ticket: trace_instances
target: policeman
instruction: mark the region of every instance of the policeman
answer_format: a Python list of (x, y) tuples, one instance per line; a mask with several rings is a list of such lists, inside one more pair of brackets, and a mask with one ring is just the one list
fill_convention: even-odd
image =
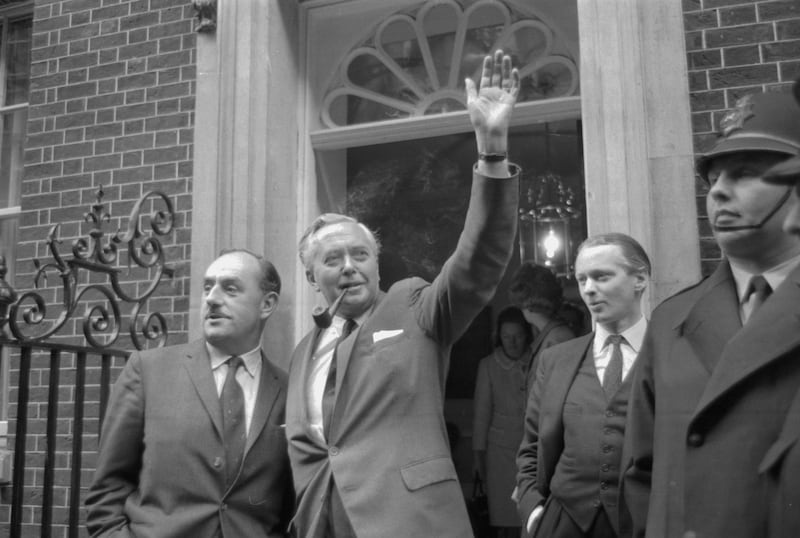
[[(784, 437), (793, 426), (795, 439), (800, 418), (791, 415), (800, 380), (800, 237), (783, 233), (783, 221), (796, 212), (797, 190), (763, 181), (767, 170), (800, 154), (800, 110), (790, 94), (768, 93), (745, 96), (721, 120), (719, 140), (697, 163), (698, 174), (708, 182), (707, 207), (709, 225), (725, 258), (710, 277), (664, 301), (654, 312), (638, 358), (633, 384), (626, 433), (629, 468), (625, 476), (624, 493), (632, 516), (635, 536), (666, 537), (686, 536), (740, 538), (799, 535), (768, 532), (775, 518), (797, 518), (799, 495), (784, 497), (787, 443)], [(773, 494), (765, 495), (765, 480), (770, 477)]]

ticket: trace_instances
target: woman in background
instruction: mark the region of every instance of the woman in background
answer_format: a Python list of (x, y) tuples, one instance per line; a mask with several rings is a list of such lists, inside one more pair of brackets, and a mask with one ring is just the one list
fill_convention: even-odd
[(564, 320), (559, 317), (558, 313), (563, 301), (563, 290), (556, 276), (546, 267), (529, 262), (524, 262), (513, 276), (509, 290), (511, 302), (522, 310), (524, 317), (533, 328), (535, 338), (531, 346), (532, 357), (529, 372), (529, 378), (531, 382), (535, 377), (536, 369), (541, 351), (556, 344), (572, 339), (576, 336)]
[(515, 307), (509, 307), (500, 312), (496, 326), (496, 350), (479, 362), (474, 401), (473, 445), (475, 470), (485, 486), (488, 499), (490, 524), (495, 530), (497, 538), (518, 538), (520, 534), (520, 523), (515, 503), (510, 499), (516, 483), (516, 454), (522, 439), (527, 395), (526, 379), (530, 360), (530, 345), (533, 340), (532, 330), (521, 310)]

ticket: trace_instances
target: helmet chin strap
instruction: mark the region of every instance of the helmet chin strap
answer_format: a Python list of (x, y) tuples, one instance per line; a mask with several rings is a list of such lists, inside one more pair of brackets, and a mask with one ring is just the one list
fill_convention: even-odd
[(717, 231), (734, 231), (756, 229), (760, 229), (779, 211), (789, 198), (789, 197), (793, 188), (789, 187), (773, 208), (759, 223), (750, 225), (730, 226), (713, 226), (713, 229)]

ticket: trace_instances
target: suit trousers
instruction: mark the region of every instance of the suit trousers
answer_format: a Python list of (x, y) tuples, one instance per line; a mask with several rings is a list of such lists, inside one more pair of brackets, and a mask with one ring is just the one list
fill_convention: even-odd
[(327, 505), (327, 526), (325, 534), (325, 538), (356, 538), (355, 532), (347, 515), (337, 487), (335, 484), (333, 477), (331, 477), (329, 494)]
[(586, 533), (573, 521), (560, 502), (551, 495), (546, 502), (543, 512), (537, 525), (534, 529), (533, 537), (550, 538), (618, 538), (604, 509), (599, 508), (591, 526)]

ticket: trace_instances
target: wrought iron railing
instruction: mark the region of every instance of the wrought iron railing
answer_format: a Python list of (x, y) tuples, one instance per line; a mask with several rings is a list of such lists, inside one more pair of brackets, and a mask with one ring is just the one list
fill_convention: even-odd
[[(76, 313), (82, 303), (87, 306), (83, 316), (82, 331), (90, 347), (96, 349), (109, 348), (118, 340), (122, 323), (121, 305), (130, 304), (129, 334), (136, 349), (143, 349), (149, 340), (163, 346), (167, 336), (167, 326), (163, 314), (155, 312), (142, 319), (142, 308), (153, 294), (163, 278), (173, 276), (174, 270), (165, 263), (164, 250), (158, 237), (171, 233), (174, 225), (174, 212), (171, 200), (165, 195), (156, 191), (146, 192), (135, 204), (129, 217), (126, 231), (119, 230), (107, 239), (102, 225), (112, 219), (102, 202), (104, 193), (101, 187), (96, 196), (97, 200), (83, 217), (93, 225), (87, 236), (73, 241), (71, 258), (60, 253), (59, 223), (51, 228), (45, 240), (53, 260), (45, 264), (37, 258), (32, 261), (36, 270), (33, 282), (35, 289), (23, 293), (18, 297), (4, 279), (6, 272), (4, 259), (0, 255), (0, 331), (6, 323), (14, 338), (21, 342), (33, 342), (42, 341), (57, 334)], [(120, 278), (126, 269), (118, 267), (121, 244), (127, 245), (127, 270), (131, 269), (133, 262), (140, 268), (155, 272), (144, 292), (138, 294), (126, 292)], [(61, 301), (59, 314), (53, 318), (47, 317), (47, 302), (40, 289), (52, 271), (61, 281)], [(149, 215), (150, 231), (145, 231), (142, 207), (151, 199), (161, 200), (165, 206)], [(108, 283), (81, 283), (81, 271), (107, 276)], [(89, 301), (91, 294), (97, 294), (103, 302), (94, 304)]]
[[(80, 536), (84, 454), (93, 448), (84, 444), (85, 439), (98, 439), (109, 397), (113, 370), (123, 365), (129, 353), (117, 347), (126, 309), (128, 330), (132, 344), (138, 349), (165, 345), (168, 333), (166, 318), (159, 312), (145, 314), (147, 304), (164, 278), (173, 276), (174, 270), (165, 261), (164, 248), (159, 238), (173, 232), (175, 217), (171, 199), (159, 192), (148, 192), (137, 201), (129, 215), (127, 227), (111, 235), (103, 231), (103, 225), (112, 221), (102, 202), (104, 193), (101, 188), (84, 219), (92, 225), (88, 235), (72, 242), (71, 256), (60, 253), (59, 224), (51, 228), (46, 239), (51, 261), (34, 260), (33, 289), (18, 294), (5, 280), (8, 269), (0, 254), (0, 360), (10, 361), (16, 374), (16, 417), (12, 412), (14, 448), (11, 484), (10, 536), (30, 535), (30, 526), (40, 526), (40, 536), (52, 536), (55, 526), (66, 525), (69, 538)], [(80, 317), (85, 346), (56, 341), (70, 320)], [(130, 275), (132, 267), (144, 272), (149, 278), (136, 284), (145, 288), (140, 294), (125, 288), (124, 276)], [(48, 275), (57, 276), (59, 301), (47, 305)], [(34, 480), (25, 468), (40, 460), (41, 475)], [(64, 503), (68, 515), (65, 522), (57, 513)], [(30, 521), (28, 514), (38, 512), (42, 513), (38, 521)], [(45, 408), (46, 418), (28, 411)], [(41, 505), (26, 510), (36, 499), (41, 499)], [(163, 207), (146, 214), (145, 206)], [(74, 381), (63, 378), (74, 373)], [(48, 316), (48, 307), (57, 312)], [(32, 392), (41, 387), (40, 396)], [(96, 282), (99, 274), (105, 282)], [(70, 427), (64, 429), (65, 418)]]

